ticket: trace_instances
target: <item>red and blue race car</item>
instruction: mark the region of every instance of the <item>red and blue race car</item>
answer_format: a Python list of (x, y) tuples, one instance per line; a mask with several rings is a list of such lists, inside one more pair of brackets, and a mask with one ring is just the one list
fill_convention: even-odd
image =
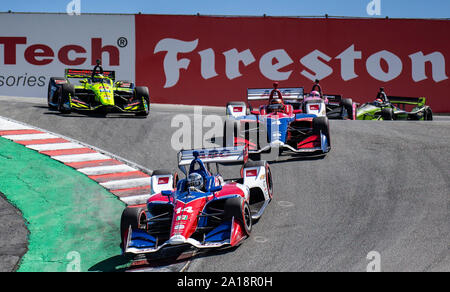
[[(213, 248), (237, 246), (250, 235), (253, 221), (259, 219), (272, 198), (273, 194), (272, 178), (269, 163), (262, 161), (246, 162), (248, 157), (247, 149), (243, 147), (231, 147), (227, 148), (193, 150), (184, 150), (179, 153), (179, 167), (187, 177), (178, 181), (178, 176), (169, 171), (155, 170), (151, 178), (152, 195), (144, 205), (129, 206), (123, 211), (121, 219), (121, 235), (123, 252), (127, 254), (137, 254), (154, 253), (166, 247), (185, 245), (197, 248)], [(210, 165), (215, 164), (218, 172), (218, 164), (243, 164), (240, 179), (225, 180), (219, 173), (213, 174)]]
[[(227, 119), (225, 123), (223, 134), (224, 146), (246, 145), (249, 149), (249, 153), (256, 159), (260, 159), (260, 153), (269, 153), (274, 150), (281, 154), (282, 152), (320, 154), (328, 153), (331, 148), (329, 122), (326, 115), (320, 115), (320, 108), (315, 109), (311, 103), (312, 110), (304, 110), (293, 105), (302, 103), (304, 96), (302, 87), (296, 88), (278, 88), (278, 84), (274, 83), (274, 89), (247, 89), (247, 102), (231, 102), (227, 104)], [(257, 102), (257, 110), (252, 110)]]

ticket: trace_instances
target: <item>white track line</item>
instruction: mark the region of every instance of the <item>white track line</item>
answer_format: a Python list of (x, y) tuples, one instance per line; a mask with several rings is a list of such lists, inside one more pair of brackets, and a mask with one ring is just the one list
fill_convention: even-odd
[(130, 188), (143, 186), (150, 185), (150, 177), (145, 177), (143, 178), (130, 179), (120, 180), (116, 180), (103, 183), (99, 184), (110, 190), (114, 190)]
[(85, 146), (75, 143), (56, 143), (52, 144), (44, 144), (28, 145), (25, 147), (38, 151), (42, 151), (59, 150), (74, 149), (81, 148), (85, 148)]
[(21, 124), (16, 123), (2, 118), (0, 118), (0, 130), (4, 131), (9, 130), (24, 130), (35, 129), (31, 127)]
[(117, 173), (126, 172), (137, 171), (137, 169), (136, 169), (124, 164), (120, 164), (122, 165), (103, 166), (95, 167), (90, 167), (78, 169), (77, 170), (87, 175), (99, 175)]
[(134, 196), (124, 197), (120, 198), (122, 202), (123, 202), (128, 205), (136, 205), (144, 203), (151, 197), (151, 195), (150, 193), (148, 194)]
[(52, 156), (52, 159), (54, 159), (64, 163), (83, 162), (87, 161), (100, 160), (106, 160), (111, 158), (109, 157), (99, 153), (88, 153), (86, 154), (82, 154), (66, 155)]
[(50, 134), (45, 133), (43, 134), (34, 134), (14, 135), (7, 135), (3, 136), (4, 138), (15, 141), (35, 140), (49, 139), (53, 139), (58, 138), (60, 137)]

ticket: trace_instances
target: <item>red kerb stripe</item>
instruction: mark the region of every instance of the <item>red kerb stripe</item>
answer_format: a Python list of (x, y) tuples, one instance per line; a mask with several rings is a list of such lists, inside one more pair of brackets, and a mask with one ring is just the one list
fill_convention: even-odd
[(79, 154), (92, 153), (96, 153), (96, 151), (89, 148), (77, 148), (73, 149), (69, 149), (55, 150), (41, 151), (40, 153), (50, 156), (69, 155)]
[(88, 177), (100, 183), (117, 180), (132, 179), (137, 178), (150, 177), (150, 176), (140, 171), (135, 171), (131, 172), (115, 173), (111, 174), (97, 175), (90, 176)]
[(0, 131), (0, 136), (11, 135), (16, 135), (33, 134), (44, 134), (44, 132), (38, 130), (30, 129), (24, 129), (22, 130), (8, 130)]
[(60, 143), (69, 143), (70, 141), (60, 138), (53, 138), (51, 139), (39, 139), (33, 140), (15, 141), (15, 142), (22, 145), (36, 145)]

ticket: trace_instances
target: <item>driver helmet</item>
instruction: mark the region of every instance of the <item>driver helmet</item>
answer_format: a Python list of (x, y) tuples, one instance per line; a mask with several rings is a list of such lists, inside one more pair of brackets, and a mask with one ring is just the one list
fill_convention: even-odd
[(198, 173), (192, 173), (188, 175), (187, 180), (187, 186), (190, 188), (194, 188), (198, 190), (200, 190), (203, 188), (204, 182), (203, 177)]
[(268, 108), (268, 113), (272, 113), (283, 112), (284, 108), (283, 101), (280, 99), (272, 99)]
[(379, 104), (383, 103), (383, 100), (381, 98), (377, 98), (375, 101), (377, 103), (381, 103)]
[(283, 103), (281, 99), (277, 98), (273, 99), (272, 99), (270, 103), (271, 104), (282, 104)]
[(320, 98), (321, 96), (319, 92), (317, 91), (313, 91), (310, 93), (310, 97), (315, 97)]

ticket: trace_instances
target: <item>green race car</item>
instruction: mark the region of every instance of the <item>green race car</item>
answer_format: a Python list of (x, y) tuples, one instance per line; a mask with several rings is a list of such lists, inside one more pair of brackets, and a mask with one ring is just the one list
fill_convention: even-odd
[[(101, 112), (105, 114), (115, 112), (133, 113), (138, 116), (148, 116), (150, 109), (150, 104), (149, 91), (147, 87), (135, 86), (131, 81), (115, 81), (115, 71), (104, 71), (99, 60), (93, 70), (75, 69), (65, 69), (65, 78), (59, 77), (51, 77), (48, 88), (48, 106), (52, 109), (56, 109), (62, 113), (69, 113), (73, 110), (80, 111), (92, 111)], [(70, 83), (69, 79), (81, 79), (78, 84), (74, 84)]]
[[(434, 119), (432, 110), (429, 106), (425, 105), (426, 99), (425, 97), (413, 98), (415, 97), (407, 97), (387, 96), (382, 87), (374, 102), (366, 103), (357, 108), (356, 119), (361, 120), (423, 120), (429, 121)], [(407, 110), (407, 106), (412, 109)]]

